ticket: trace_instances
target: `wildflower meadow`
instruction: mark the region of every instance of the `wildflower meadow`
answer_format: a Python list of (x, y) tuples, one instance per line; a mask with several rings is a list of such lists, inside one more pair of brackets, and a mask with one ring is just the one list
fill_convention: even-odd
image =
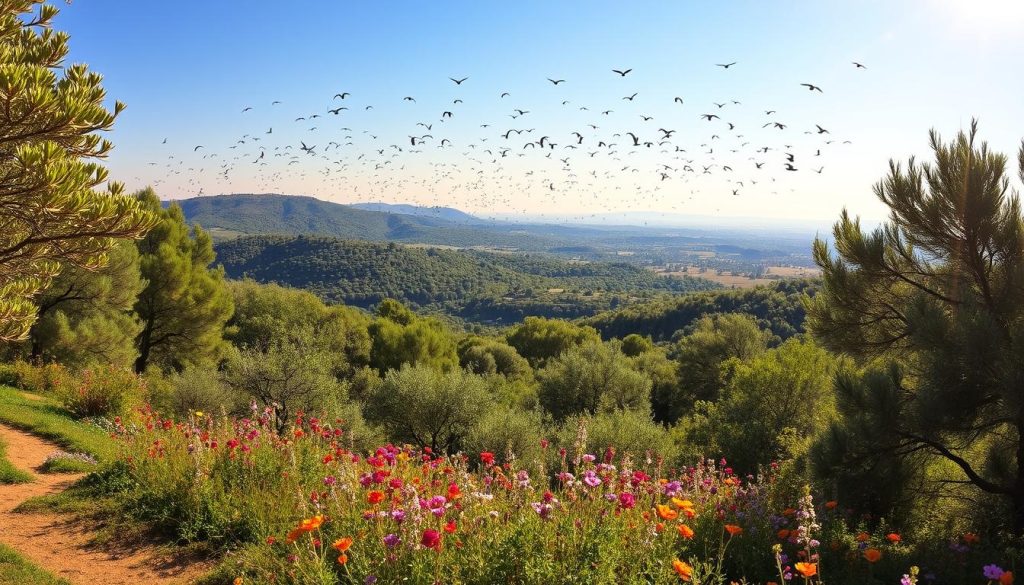
[(253, 407), (250, 417), (236, 419), (197, 412), (183, 420), (170, 420), (146, 408), (139, 419), (116, 419), (113, 430), (122, 450), (116, 463), (97, 474), (92, 482), (118, 498), (121, 509), (181, 542), (206, 542), (227, 552), (210, 583), (679, 583), (710, 584), (1014, 583), (1011, 554), (987, 546), (986, 537), (972, 533), (948, 535), (950, 547), (937, 553), (904, 541), (901, 535), (799, 484), (784, 464), (773, 464), (757, 475), (738, 476), (725, 461), (704, 460), (680, 469), (667, 466), (655, 453), (585, 452), (581, 443), (561, 448), (542, 440), (543, 457), (531, 462), (492, 452), (442, 456), (423, 449), (388, 444), (367, 452), (358, 452), (342, 421), (298, 415), (281, 435), (270, 411)]

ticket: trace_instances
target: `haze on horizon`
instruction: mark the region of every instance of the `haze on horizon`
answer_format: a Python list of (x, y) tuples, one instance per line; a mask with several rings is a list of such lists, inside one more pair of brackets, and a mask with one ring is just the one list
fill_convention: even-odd
[[(927, 157), (927, 130), (934, 127), (948, 138), (978, 116), (983, 136), (996, 151), (1014, 152), (1024, 121), (1024, 80), (1014, 73), (1024, 58), (1024, 4), (1013, 0), (868, 2), (838, 8), (834, 3), (795, 2), (786, 6), (756, 2), (702, 4), (657, 2), (579, 4), (532, 2), (503, 7), (462, 1), (437, 6), (410, 2), (350, 4), (328, 2), (166, 3), (124, 6), (112, 0), (97, 0), (64, 6), (58, 24), (73, 36), (71, 61), (85, 61), (104, 76), (109, 97), (128, 103), (111, 136), (117, 147), (108, 162), (112, 177), (133, 189), (153, 185), (164, 199), (226, 193), (269, 192), (305, 194), (340, 203), (375, 201), (453, 207), (484, 217), (547, 216), (581, 220), (636, 210), (692, 216), (832, 221), (843, 207), (870, 219), (885, 215), (872, 190), (892, 158)], [(106, 30), (125, 31), (112, 42)]]

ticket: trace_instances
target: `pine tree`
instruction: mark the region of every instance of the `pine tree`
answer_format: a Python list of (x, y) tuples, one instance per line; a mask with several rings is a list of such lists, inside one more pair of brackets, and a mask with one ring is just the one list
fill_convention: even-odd
[(67, 264), (93, 268), (103, 265), (105, 254), (119, 238), (136, 238), (144, 234), (154, 219), (132, 199), (123, 195), (121, 185), (111, 183), (104, 192), (96, 189), (108, 180), (105, 168), (88, 160), (105, 158), (113, 145), (102, 139), (98, 133), (110, 129), (124, 105), (116, 102), (113, 114), (102, 107), (106, 96), (100, 76), (81, 64), (65, 66), (68, 36), (49, 27), (58, 10), (37, 0), (12, 0), (0, 5), (0, 202), (0, 340), (24, 339), (37, 315), (32, 299)]
[[(854, 356), (869, 366), (865, 373), (848, 372), (837, 378), (839, 408), (845, 417), (822, 444), (820, 462), (830, 457), (838, 470), (847, 460), (863, 462), (865, 454), (884, 464), (928, 453), (955, 466), (960, 477), (946, 478), (1004, 498), (1013, 512), (1013, 529), (1024, 534), (1024, 221), (1018, 196), (1010, 187), (1006, 157), (976, 144), (977, 126), (973, 122), (970, 129), (946, 145), (935, 131), (930, 132), (935, 164), (920, 164), (912, 158), (906, 167), (891, 161), (889, 175), (875, 187), (876, 194), (890, 209), (889, 221), (869, 234), (844, 211), (834, 229), (835, 257), (824, 241), (815, 241), (814, 256), (823, 271), (823, 288), (810, 304), (809, 323), (813, 332), (828, 348)], [(1024, 180), (1024, 145), (1018, 162)]]
[(47, 359), (57, 360), (66, 365), (82, 365), (97, 361), (129, 365), (134, 361), (136, 354), (134, 340), (140, 329), (139, 321), (132, 311), (138, 295), (144, 286), (139, 269), (139, 257), (135, 242), (122, 241), (111, 250), (107, 264), (98, 270), (70, 267), (63, 270), (36, 300), (38, 319), (30, 330), (28, 342), (29, 355), (32, 360)]
[(161, 221), (138, 244), (142, 277), (148, 282), (134, 306), (143, 326), (135, 342), (139, 353), (135, 365), (136, 371), (142, 373), (151, 362), (163, 369), (180, 368), (187, 364), (201, 364), (215, 361), (226, 346), (223, 339), (224, 325), (233, 313), (232, 297), (225, 284), (223, 269), (210, 267), (215, 258), (210, 236), (198, 226), (190, 230), (179, 205), (173, 204), (163, 210), (157, 196), (150, 188), (136, 195), (144, 207), (160, 217)]

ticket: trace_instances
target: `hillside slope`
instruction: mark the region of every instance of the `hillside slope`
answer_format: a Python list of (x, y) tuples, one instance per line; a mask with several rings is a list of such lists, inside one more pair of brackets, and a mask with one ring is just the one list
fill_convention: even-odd
[(618, 263), (581, 263), (528, 254), (503, 254), (464, 250), (460, 251), (320, 237), (267, 235), (243, 237), (217, 244), (218, 259), (232, 278), (249, 277), (261, 282), (273, 282), (309, 290), (328, 300), (367, 308), (386, 298), (395, 298), (417, 307), (438, 310), (472, 321), (512, 320), (526, 314), (578, 317), (659, 294), (691, 292), (716, 288), (715, 284), (696, 278), (663, 277), (633, 265)]

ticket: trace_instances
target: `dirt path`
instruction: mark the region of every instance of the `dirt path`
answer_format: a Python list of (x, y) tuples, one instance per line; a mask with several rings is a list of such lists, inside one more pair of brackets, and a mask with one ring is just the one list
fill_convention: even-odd
[(209, 566), (144, 543), (129, 547), (101, 547), (91, 544), (93, 533), (87, 526), (57, 514), (16, 514), (11, 511), (28, 498), (61, 492), (79, 478), (82, 474), (43, 474), (38, 471), (48, 455), (60, 449), (56, 445), (11, 427), (0, 425), (0, 435), (8, 445), (7, 456), (14, 466), (33, 473), (35, 481), (26, 484), (0, 485), (0, 542), (13, 548), (39, 566), (76, 584), (135, 585), (141, 584), (176, 585), (189, 583), (203, 574)]

